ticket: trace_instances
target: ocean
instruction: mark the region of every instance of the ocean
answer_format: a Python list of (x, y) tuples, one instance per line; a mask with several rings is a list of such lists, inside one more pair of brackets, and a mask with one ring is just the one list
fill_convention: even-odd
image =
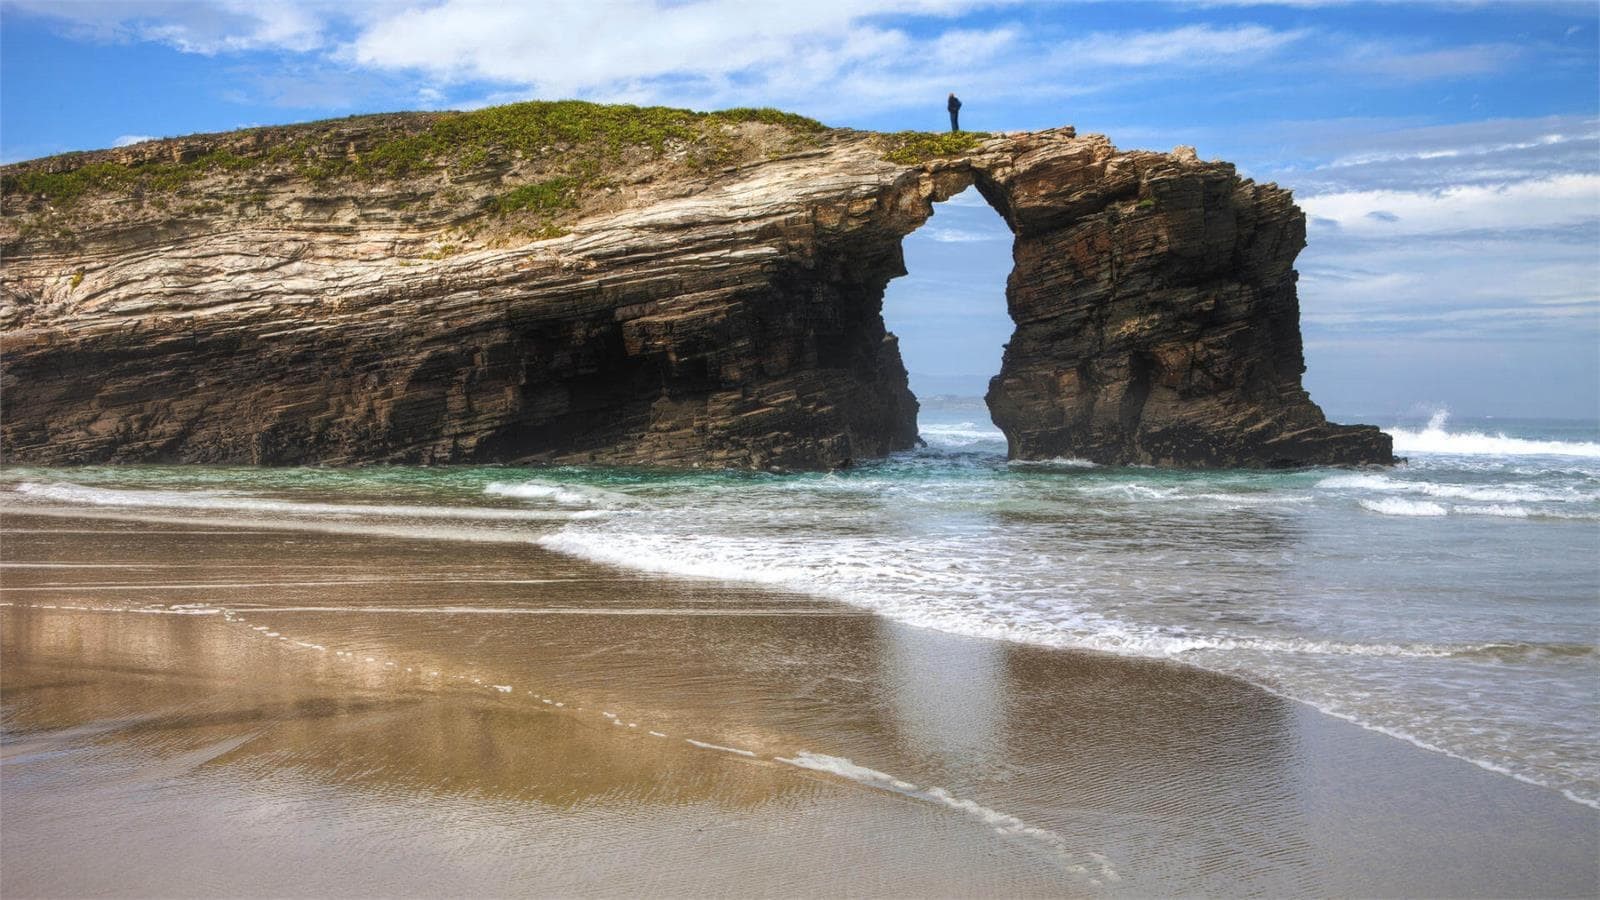
[[(284, 468), (106, 466), (65, 469), (9, 468), (0, 473), (0, 512), (534, 545), (598, 563), (658, 574), (763, 585), (798, 597), (830, 598), (913, 626), (992, 640), (1160, 660), (1234, 676), (1338, 719), (1600, 806), (1600, 423), (1433, 417), (1383, 423), (1408, 462), (1393, 469), (1205, 472), (1099, 467), (1079, 460), (1008, 463), (1003, 439), (977, 402), (925, 409), (920, 424), (926, 447), (830, 474), (799, 474), (566, 467)], [(229, 600), (200, 596), (173, 612), (223, 613)]]

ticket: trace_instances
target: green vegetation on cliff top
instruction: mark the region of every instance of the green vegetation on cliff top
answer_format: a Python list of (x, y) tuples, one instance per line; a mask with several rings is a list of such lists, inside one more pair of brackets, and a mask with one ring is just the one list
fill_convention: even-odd
[[(100, 154), (72, 154), (49, 167), (23, 164), (0, 177), (0, 191), (9, 196), (34, 196), (63, 207), (90, 193), (117, 193), (136, 196), (171, 193), (206, 175), (285, 169), (310, 180), (346, 179), (376, 182), (444, 168), (460, 173), (475, 170), (504, 157), (551, 158), (564, 174), (516, 189), (496, 199), (493, 208), (501, 214), (528, 210), (546, 216), (578, 206), (577, 197), (594, 183), (604, 164), (637, 147), (656, 157), (673, 147), (690, 150), (690, 163), (703, 167), (724, 164), (734, 157), (724, 126), (753, 122), (780, 127), (801, 141), (813, 141), (828, 128), (816, 120), (770, 108), (738, 108), (706, 113), (671, 108), (597, 104), (579, 101), (531, 101), (468, 112), (365, 116), (203, 137), (162, 157), (148, 153), (143, 161), (128, 163), (99, 158)], [(905, 165), (968, 152), (989, 135), (972, 132), (954, 133), (900, 132), (880, 136), (882, 158)], [(82, 165), (70, 166), (71, 156), (86, 157)]]
[(892, 162), (914, 165), (939, 157), (957, 156), (970, 152), (991, 135), (984, 132), (928, 132), (902, 131), (883, 135), (887, 146), (883, 157)]
[[(828, 130), (815, 120), (773, 109), (739, 108), (707, 113), (671, 108), (596, 104), (578, 101), (534, 101), (471, 111), (403, 117), (374, 116), (257, 130), (280, 138), (261, 148), (248, 147), (250, 142), (217, 135), (217, 143), (229, 145), (180, 161), (152, 160), (131, 165), (107, 160), (88, 161), (78, 167), (55, 166), (57, 172), (28, 167), (5, 174), (0, 189), (7, 194), (41, 195), (54, 203), (68, 203), (90, 192), (171, 192), (207, 174), (252, 170), (264, 166), (290, 166), (298, 175), (316, 180), (339, 177), (372, 181), (397, 178), (434, 166), (470, 170), (499, 155), (543, 156), (548, 155), (613, 156), (633, 146), (661, 154), (669, 145), (715, 143), (720, 126), (754, 122), (777, 126), (804, 137)], [(365, 119), (381, 123), (357, 136), (365, 146), (350, 147), (351, 135)]]

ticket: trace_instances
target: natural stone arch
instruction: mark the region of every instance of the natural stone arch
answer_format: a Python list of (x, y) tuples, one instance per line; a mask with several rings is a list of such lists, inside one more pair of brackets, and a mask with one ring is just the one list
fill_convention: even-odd
[(1007, 280), (1007, 309), (1016, 327), (986, 397), (994, 421), (1006, 436), (1012, 459), (1080, 458), (1110, 464), (1272, 467), (1390, 461), (1390, 439), (1372, 426), (1332, 426), (1301, 386), (1304, 364), (1293, 261), (1305, 244), (1304, 217), (1285, 190), (1239, 178), (1232, 164), (1200, 161), (1190, 147), (1169, 154), (1117, 152), (1103, 136), (1080, 137), (1066, 129), (1012, 138), (1003, 151), (929, 164), (922, 188), (928, 207), (974, 185), (1014, 232), (1013, 268)]
[[(756, 148), (722, 170), (676, 169), (671, 179), (638, 178), (577, 212), (564, 234), (424, 253), (509, 186), (538, 176), (505, 159), (486, 159), (475, 179), (431, 169), (392, 186), (308, 179), (287, 171), (249, 182), (250, 206), (197, 203), (176, 214), (126, 206), (115, 193), (85, 199), (57, 231), (21, 228), (23, 217), (47, 215), (36, 198), (6, 197), (0, 284), (0, 351), (4, 356), (0, 451), (11, 463), (184, 462), (295, 464), (505, 462), (830, 469), (914, 445), (917, 407), (881, 309), (884, 286), (904, 269), (900, 240), (930, 217), (933, 204), (974, 183), (1015, 233), (1006, 304), (1016, 327), (988, 401), (1015, 458), (1074, 456), (1111, 464), (1256, 465), (1392, 462), (1388, 439), (1371, 426), (1330, 426), (1305, 394), (1292, 261), (1304, 242), (1304, 220), (1285, 190), (1240, 180), (1231, 166), (1180, 154), (1118, 153), (1105, 138), (1059, 130), (987, 138), (965, 155), (911, 164), (886, 160), (883, 136), (835, 130), (776, 156)], [(69, 172), (88, 163), (127, 165), (218, 150), (259, 155), (313, 132), (339, 152), (362, 146), (396, 122), (385, 118), (205, 136), (6, 166), (7, 177), (26, 170)], [(237, 197), (242, 178), (219, 169), (186, 185), (195, 197)], [(737, 133), (757, 137), (783, 125), (745, 123)]]

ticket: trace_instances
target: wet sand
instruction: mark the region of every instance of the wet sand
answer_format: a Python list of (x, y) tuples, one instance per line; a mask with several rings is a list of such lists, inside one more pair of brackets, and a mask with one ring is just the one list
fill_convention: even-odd
[(0, 542), (0, 893), (7, 897), (129, 895), (1151, 895), (1594, 895), (1600, 887), (1600, 813), (1545, 790), (1344, 723), (1234, 680), (1175, 665), (1055, 651), (916, 630), (825, 600), (719, 584), (624, 574), (526, 546), (7, 514)]

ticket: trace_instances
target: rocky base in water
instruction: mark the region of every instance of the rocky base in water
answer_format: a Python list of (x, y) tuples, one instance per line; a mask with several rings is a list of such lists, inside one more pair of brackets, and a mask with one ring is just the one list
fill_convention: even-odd
[(1098, 462), (1220, 467), (1392, 463), (1390, 440), (1373, 426), (1331, 426), (1305, 392), (1293, 260), (1305, 243), (1304, 218), (1283, 189), (1239, 179), (1231, 164), (1201, 161), (1191, 152), (1126, 152), (1070, 128), (1004, 135), (890, 135), (834, 129), (765, 109), (716, 113), (536, 102), (469, 113), (378, 116), (161, 141), (4, 167), (1, 451), (9, 462), (365, 463), (532, 462), (831, 468), (913, 445), (917, 405), (880, 309), (885, 284), (904, 272), (900, 240), (931, 216), (932, 204), (974, 184), (1017, 234), (1007, 302), (1017, 328), (987, 401), (1016, 458), (1080, 457)]

